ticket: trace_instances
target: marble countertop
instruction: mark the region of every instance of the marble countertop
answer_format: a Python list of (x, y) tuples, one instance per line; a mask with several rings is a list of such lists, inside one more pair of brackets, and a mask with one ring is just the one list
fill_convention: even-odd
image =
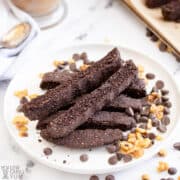
[[(66, 0), (69, 8), (68, 15), (63, 23), (52, 29), (42, 31), (41, 35), (45, 41), (53, 34), (59, 34), (63, 36), (63, 26), (69, 29), (69, 30), (73, 36), (69, 39), (69, 43), (85, 43), (89, 42), (117, 44), (134, 49), (138, 51), (142, 52), (155, 59), (165, 67), (167, 71), (172, 74), (180, 87), (179, 77), (180, 79), (180, 63), (176, 62), (174, 57), (167, 53), (163, 53), (159, 51), (155, 43), (151, 42), (145, 35), (145, 26), (132, 12), (131, 13), (121, 1), (111, 0), (92, 0), (86, 1), (80, 0), (74, 1), (70, 0)], [(5, 164), (14, 164), (20, 166), (24, 169), (24, 174), (20, 179), (29, 180), (37, 180), (41, 178), (49, 180), (50, 178), (54, 180), (89, 180), (89, 175), (78, 175), (61, 172), (44, 166), (33, 160), (22, 151), (13, 141), (9, 136), (3, 120), (3, 100), (9, 81), (0, 82), (0, 119), (1, 123), (0, 130), (1, 144), (0, 153), (0, 167), (1, 167)], [(153, 180), (159, 179), (162, 177), (169, 177), (167, 173), (158, 174), (156, 171), (156, 167), (160, 158), (154, 156), (150, 160), (143, 162), (137, 166), (121, 172), (114, 174), (117, 179), (125, 180), (128, 179), (136, 180), (141, 179), (141, 175), (145, 173), (149, 174)], [(161, 148), (166, 148), (168, 152), (168, 156), (162, 160), (169, 162), (168, 163), (172, 166), (179, 167), (177, 176), (180, 175), (180, 168), (179, 164), (180, 158), (180, 152), (174, 151), (172, 147), (173, 142), (172, 142)], [(174, 138), (174, 142), (180, 141), (180, 133)], [(101, 175), (99, 179), (104, 179), (105, 175)], [(80, 20), (83, 25), (82, 27), (78, 23)], [(59, 39), (64, 43), (65, 39)], [(0, 169), (0, 179), (2, 174)], [(72, 26), (79, 26), (75, 28)]]

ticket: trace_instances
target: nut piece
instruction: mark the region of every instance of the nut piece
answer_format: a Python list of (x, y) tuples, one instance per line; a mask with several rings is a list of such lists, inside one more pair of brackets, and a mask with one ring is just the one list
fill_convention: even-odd
[(75, 60), (71, 58), (71, 59), (68, 60), (68, 64), (72, 64), (75, 63)]
[(16, 91), (14, 93), (14, 97), (15, 96), (19, 98), (26, 97), (28, 94), (28, 90), (26, 89), (22, 90)]
[(138, 67), (138, 71), (139, 73), (143, 73), (144, 71), (144, 67), (141, 65), (136, 66)]
[(28, 96), (30, 99), (31, 100), (39, 96), (37, 95), (39, 94), (32, 94)]
[(161, 161), (160, 161), (158, 165), (157, 170), (159, 172), (167, 171), (169, 167), (168, 163)]
[(15, 116), (13, 120), (13, 124), (18, 125), (26, 125), (28, 123), (28, 119), (24, 116), (22, 115), (19, 115)]
[(147, 174), (143, 174), (141, 178), (143, 180), (150, 180), (150, 176)]
[(164, 149), (160, 149), (158, 153), (159, 156), (161, 157), (165, 157), (167, 155), (167, 151)]
[(156, 138), (157, 141), (162, 141), (163, 139), (163, 137), (159, 135), (157, 135)]
[(53, 63), (54, 66), (57, 67), (60, 65), (64, 65), (64, 61), (63, 60), (59, 61), (60, 60), (54, 60)]
[(83, 71), (87, 69), (90, 65), (84, 64), (81, 66), (80, 65), (80, 70)]

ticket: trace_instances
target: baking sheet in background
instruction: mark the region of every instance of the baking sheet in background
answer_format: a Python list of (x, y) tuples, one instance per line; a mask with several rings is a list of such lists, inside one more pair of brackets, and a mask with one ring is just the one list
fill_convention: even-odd
[(162, 41), (170, 47), (174, 53), (180, 57), (180, 23), (171, 22), (167, 21), (164, 21), (162, 16), (161, 9), (162, 8), (150, 9), (145, 6), (145, 0), (123, 0), (128, 7), (142, 19), (149, 29), (155, 33), (160, 39)]

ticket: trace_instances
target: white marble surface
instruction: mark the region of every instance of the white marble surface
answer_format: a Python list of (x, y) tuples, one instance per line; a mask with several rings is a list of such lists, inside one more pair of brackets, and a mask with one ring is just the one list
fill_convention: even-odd
[[(58, 26), (47, 31), (43, 31), (41, 35), (43, 42), (49, 42), (44, 44), (46, 46), (57, 41), (56, 39), (63, 42), (62, 44), (83, 42), (84, 43), (89, 42), (108, 43), (119, 44), (142, 52), (155, 59), (163, 65), (174, 77), (180, 88), (180, 64), (175, 61), (174, 57), (166, 53), (161, 53), (158, 49), (155, 44), (150, 41), (145, 35), (145, 26), (125, 7), (121, 1), (103, 0), (91, 0), (87, 1), (79, 0), (74, 1), (72, 0), (67, 0), (69, 8), (69, 12), (68, 16), (64, 22)], [(21, 166), (25, 169), (27, 161), (32, 159), (25, 154), (21, 150), (10, 138), (6, 129), (3, 119), (3, 100), (9, 81), (4, 82), (0, 82), (0, 120), (1, 124), (0, 129), (0, 135), (1, 139), (0, 144), (0, 165), (11, 163)], [(33, 167), (26, 169), (25, 173), (22, 179), (27, 180), (38, 180), (41, 178), (49, 180), (50, 178), (54, 180), (88, 180), (89, 176), (69, 174), (45, 167), (37, 162), (36, 161)], [(158, 174), (156, 171), (157, 162), (161, 159), (155, 156), (149, 160), (144, 162), (133, 168), (114, 174), (116, 179), (127, 180), (125, 179), (134, 180), (141, 179), (141, 175), (148, 172), (153, 180), (159, 179), (162, 177), (169, 177), (167, 173)], [(174, 151), (172, 147), (173, 142), (171, 142), (165, 147), (168, 151), (168, 156), (164, 160), (168, 162), (172, 166), (178, 167), (178, 173), (175, 177), (180, 174), (180, 168), (179, 164), (180, 160), (180, 152)], [(180, 133), (174, 138), (174, 142), (180, 141)], [(70, 37), (63, 36), (63, 31), (69, 31)], [(105, 175), (101, 175), (99, 179), (104, 179)], [(55, 39), (54, 33), (57, 35)]]

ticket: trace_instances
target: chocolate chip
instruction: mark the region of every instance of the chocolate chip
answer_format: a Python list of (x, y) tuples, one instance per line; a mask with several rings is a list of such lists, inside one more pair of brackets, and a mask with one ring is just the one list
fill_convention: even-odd
[(165, 133), (167, 130), (166, 126), (163, 124), (159, 124), (159, 127), (158, 125), (157, 130), (161, 132), (161, 133)]
[(70, 70), (74, 72), (77, 72), (78, 70), (76, 66), (76, 63), (71, 63), (69, 66)]
[(85, 60), (83, 59), (87, 59), (87, 54), (88, 53), (85, 52), (81, 53), (80, 58), (80, 59)]
[(148, 137), (149, 139), (154, 140), (156, 137), (157, 136), (153, 133), (148, 133)]
[(146, 30), (146, 36), (150, 37), (153, 36), (153, 32), (151, 32), (147, 27)]
[(27, 169), (28, 168), (32, 168), (34, 166), (34, 162), (30, 160), (28, 160), (26, 164)]
[(132, 108), (130, 107), (128, 107), (125, 112), (130, 116), (134, 116), (134, 112)]
[(170, 124), (170, 118), (168, 116), (164, 116), (161, 121), (162, 124), (166, 125), (166, 126)]
[(80, 156), (80, 160), (83, 162), (86, 162), (88, 159), (88, 155), (87, 154), (83, 154)]
[(166, 180), (166, 178), (162, 178), (159, 180)]
[(165, 115), (170, 114), (170, 112), (169, 108), (165, 107), (164, 109), (164, 113)]
[(177, 169), (173, 167), (171, 167), (168, 169), (168, 173), (171, 175), (175, 175), (177, 173)]
[(173, 147), (177, 150), (179, 150), (180, 152), (180, 142), (175, 142), (177, 143), (174, 143)]
[(105, 180), (115, 180), (115, 177), (112, 175), (107, 175), (105, 178)]
[(152, 126), (154, 127), (158, 127), (160, 123), (158, 119), (154, 118), (156, 119), (151, 119), (152, 121)]
[(139, 122), (143, 122), (147, 123), (148, 122), (148, 118), (145, 116), (141, 116), (139, 120)]
[(20, 100), (20, 104), (24, 105), (24, 104), (28, 102), (28, 99), (26, 97), (22, 97)]
[(38, 139), (38, 142), (42, 142), (42, 140), (40, 139)]
[(167, 45), (162, 42), (160, 42), (159, 47), (160, 51), (165, 52), (167, 49)]
[(165, 180), (174, 180), (174, 178), (168, 178)]
[(169, 94), (169, 90), (162, 89), (161, 92), (163, 96), (168, 95)]
[(163, 103), (164, 105), (165, 106), (169, 108), (173, 107), (172, 106), (172, 103), (169, 101)]
[(63, 164), (66, 164), (67, 161), (65, 160), (63, 160)]
[(99, 180), (99, 177), (95, 175), (91, 176), (89, 180)]
[(80, 55), (78, 53), (74, 53), (76, 54), (73, 54), (72, 58), (76, 61), (78, 61), (80, 59)]
[(115, 165), (118, 161), (118, 159), (116, 155), (112, 156), (108, 159), (109, 164), (111, 165)]
[(162, 96), (162, 101), (164, 102), (169, 100), (170, 99), (166, 96)]
[(164, 86), (164, 82), (162, 80), (158, 80), (156, 83), (157, 90), (158, 89), (162, 89)]
[(116, 152), (117, 148), (115, 145), (108, 145), (107, 147), (106, 145), (106, 149), (109, 153), (113, 153)]
[(123, 158), (123, 154), (118, 152), (117, 154), (116, 152), (117, 158), (119, 161)]
[(46, 149), (45, 147), (43, 151), (46, 156), (47, 154), (47, 156), (52, 154), (52, 149), (47, 147)]
[(66, 67), (63, 65), (58, 65), (57, 69), (58, 67), (58, 70), (62, 70)]
[(127, 154), (126, 154), (124, 155), (123, 156), (123, 161), (126, 163), (132, 161), (132, 156)]
[(157, 36), (153, 34), (151, 37), (151, 39), (153, 42), (157, 42), (158, 41), (158, 37)]
[(151, 73), (147, 73), (146, 76), (147, 79), (151, 80), (155, 78), (155, 74)]
[(154, 104), (159, 105), (163, 104), (162, 103), (162, 99), (160, 98), (158, 98), (154, 100)]

